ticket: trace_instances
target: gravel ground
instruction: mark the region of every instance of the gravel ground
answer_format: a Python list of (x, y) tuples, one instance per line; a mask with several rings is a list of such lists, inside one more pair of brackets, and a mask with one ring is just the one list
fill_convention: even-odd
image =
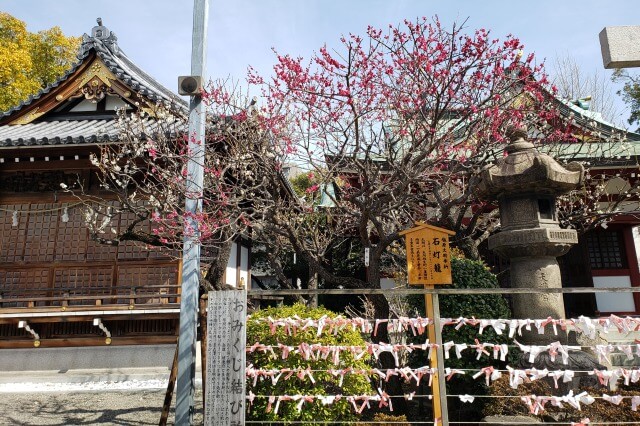
[[(4, 392), (0, 394), (0, 425), (141, 425), (157, 425), (160, 418), (162, 406), (164, 400), (165, 390), (155, 389), (139, 389), (135, 390), (110, 390), (75, 392), (65, 391), (52, 392), (18, 393)], [(202, 412), (202, 392), (197, 389), (196, 398), (197, 413), (194, 424), (201, 425), (203, 421)], [(174, 424), (173, 405), (168, 424)], [(175, 393), (172, 403), (175, 404)]]

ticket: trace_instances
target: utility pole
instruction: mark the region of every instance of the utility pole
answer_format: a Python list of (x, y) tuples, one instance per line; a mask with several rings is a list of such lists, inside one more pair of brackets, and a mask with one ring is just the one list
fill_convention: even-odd
[[(187, 169), (185, 210), (186, 212), (183, 253), (179, 340), (178, 347), (178, 371), (176, 397), (176, 425), (189, 425), (193, 424), (195, 383), (196, 341), (200, 271), (200, 249), (198, 224), (194, 218), (196, 213), (202, 212), (203, 173), (205, 153), (205, 106), (199, 93), (190, 95), (188, 134), (189, 157)], [(194, 0), (191, 66), (191, 75), (204, 81), (207, 42), (208, 4), (209, 0)]]

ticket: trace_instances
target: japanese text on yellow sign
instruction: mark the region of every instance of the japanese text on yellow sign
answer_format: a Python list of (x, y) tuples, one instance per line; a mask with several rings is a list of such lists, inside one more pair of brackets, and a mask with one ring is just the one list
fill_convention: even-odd
[(428, 225), (422, 225), (403, 232), (405, 236), (408, 268), (408, 280), (409, 284), (423, 285), (446, 284), (452, 284), (449, 242), (449, 238), (453, 233), (450, 231)]

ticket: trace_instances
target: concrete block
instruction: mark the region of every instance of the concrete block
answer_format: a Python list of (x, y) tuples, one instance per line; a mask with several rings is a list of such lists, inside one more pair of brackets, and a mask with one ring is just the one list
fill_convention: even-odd
[(599, 36), (604, 67), (605, 69), (620, 68), (640, 67), (640, 26), (616, 26), (614, 27), (606, 27), (600, 32)]

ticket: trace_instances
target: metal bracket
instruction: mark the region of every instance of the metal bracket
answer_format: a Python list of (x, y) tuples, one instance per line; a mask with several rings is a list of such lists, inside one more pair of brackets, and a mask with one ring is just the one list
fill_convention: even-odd
[(40, 339), (39, 334), (34, 331), (28, 324), (28, 322), (24, 320), (20, 320), (18, 323), (18, 328), (22, 329), (23, 328), (29, 333), (31, 334), (34, 339), (34, 347), (39, 347), (40, 345)]
[(93, 325), (99, 327), (105, 334), (106, 335), (105, 342), (107, 345), (111, 344), (111, 334), (110, 332), (102, 322), (101, 318), (94, 318), (93, 321)]

